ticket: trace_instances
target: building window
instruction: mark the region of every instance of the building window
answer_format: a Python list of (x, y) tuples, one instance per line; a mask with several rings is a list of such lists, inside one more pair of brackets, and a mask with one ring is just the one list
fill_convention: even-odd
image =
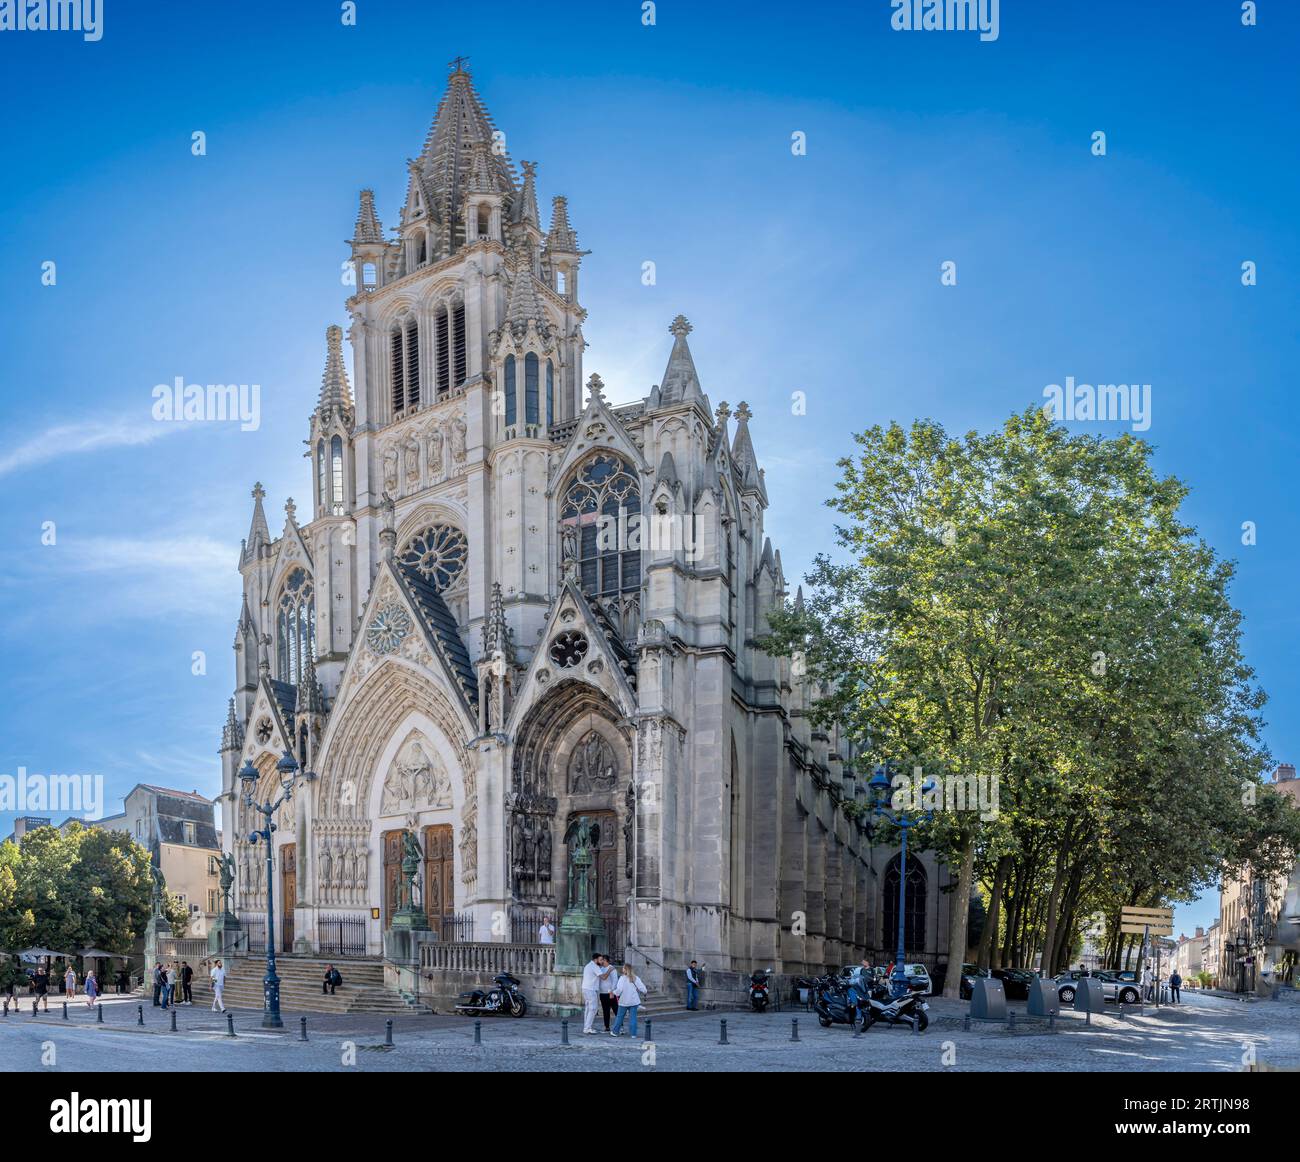
[[(923, 865), (913, 856), (909, 855), (907, 864), (906, 909), (904, 919), (904, 950), (924, 951), (926, 944), (927, 878)], [(884, 888), (884, 928), (882, 939), (886, 949), (896, 949), (898, 929), (898, 903), (901, 853), (892, 858), (886, 869)]]
[(419, 330), (417, 321), (409, 316), (403, 323), (395, 324), (390, 332), (390, 364), (391, 398), (394, 414), (408, 408), (417, 406), (419, 402)]
[(553, 396), (553, 365), (552, 361), (548, 360), (546, 366), (546, 422), (548, 427), (554, 423)]
[(184, 844), (192, 846), (196, 844), (196, 831), (195, 824), (190, 821), (183, 821), (183, 832)]
[(323, 509), (328, 503), (326, 484), (326, 469), (325, 446), (324, 440), (319, 440), (317, 447), (317, 486), (318, 506)]
[(561, 270), (556, 272), (555, 280), (557, 293), (561, 295), (565, 295), (567, 286), (566, 275), (564, 271)]
[(486, 204), (480, 204), (477, 209), (477, 233), (480, 238), (486, 238), (490, 236), (491, 207)]
[(516, 361), (513, 355), (506, 356), (504, 372), (505, 410), (505, 422), (507, 426), (513, 426), (516, 421)]
[(461, 530), (451, 525), (437, 524), (428, 527), (410, 539), (398, 556), (398, 563), (407, 571), (429, 582), (440, 592), (449, 590), (464, 571), (468, 556), (467, 538)]
[(220, 910), (220, 892), (214, 889), (209, 889), (207, 894), (208, 896), (208, 906), (207, 910), (209, 914), (217, 914)]
[(406, 408), (418, 407), (420, 394), (419, 353), (419, 329), (416, 320), (410, 319), (405, 328), (405, 390)]
[(305, 571), (300, 568), (293, 570), (286, 579), (278, 603), (277, 622), (278, 667), (280, 680), (296, 685), (300, 683), (306, 671), (308, 661), (314, 658), (315, 647), (314, 630), (314, 594), (312, 584)]
[(539, 360), (535, 353), (530, 352), (525, 357), (525, 394), (526, 408), (525, 423), (529, 425), (539, 425)]
[(594, 455), (582, 464), (565, 492), (561, 510), (561, 525), (575, 531), (565, 534), (566, 541), (573, 538), (581, 586), (592, 597), (639, 591), (641, 581), (640, 538), (633, 539), (641, 510), (639, 488), (633, 468), (617, 455), (602, 452)]
[(452, 338), (452, 350), (451, 354), (452, 372), (451, 386), (458, 389), (466, 380), (466, 357), (465, 315), (463, 303), (456, 303), (451, 310)]
[(392, 410), (395, 415), (404, 409), (404, 359), (402, 330), (395, 325), (390, 332), (390, 373)]
[(332, 511), (334, 515), (342, 515), (344, 511), (343, 458), (343, 446), (341, 437), (336, 435), (331, 439), (331, 495)]

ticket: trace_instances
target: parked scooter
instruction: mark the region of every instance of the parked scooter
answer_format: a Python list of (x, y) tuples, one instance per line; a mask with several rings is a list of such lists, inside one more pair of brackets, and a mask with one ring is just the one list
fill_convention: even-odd
[(903, 996), (895, 997), (887, 985), (880, 983), (873, 987), (864, 1002), (860, 1003), (859, 1010), (863, 1018), (860, 1033), (866, 1032), (875, 1023), (915, 1026), (922, 1033), (928, 1026), (928, 1005), (916, 991), (909, 989)]
[(835, 1024), (856, 1025), (858, 1016), (857, 1002), (859, 998), (845, 980), (830, 975), (816, 979), (812, 993), (812, 1005), (822, 1027), (828, 1028)]
[(750, 975), (749, 998), (752, 1009), (756, 1012), (762, 1012), (766, 1010), (770, 1000), (770, 990), (769, 981), (772, 969), (756, 971)]
[(523, 1017), (527, 1010), (527, 1002), (519, 987), (520, 981), (508, 973), (500, 973), (494, 979), (494, 987), (487, 989), (477, 989), (461, 994), (458, 1002), (454, 1007), (456, 1012), (465, 1015), (491, 1014)]

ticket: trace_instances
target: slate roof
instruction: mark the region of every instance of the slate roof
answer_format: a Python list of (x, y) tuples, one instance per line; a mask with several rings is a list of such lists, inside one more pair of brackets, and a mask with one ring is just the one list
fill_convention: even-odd
[(424, 620), (447, 666), (459, 682), (468, 703), (476, 707), (478, 698), (478, 683), (464, 641), (460, 636), (456, 621), (439, 593), (430, 580), (413, 567), (401, 564), (398, 571), (407, 588), (414, 607)]

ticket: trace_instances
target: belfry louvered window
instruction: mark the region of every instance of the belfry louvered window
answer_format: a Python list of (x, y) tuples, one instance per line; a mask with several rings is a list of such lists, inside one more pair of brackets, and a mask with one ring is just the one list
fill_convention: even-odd
[(504, 416), (506, 426), (513, 426), (516, 421), (516, 360), (514, 355), (508, 355), (505, 360), (504, 371), (504, 403), (505, 409)]
[(539, 360), (535, 353), (529, 352), (525, 357), (525, 423), (531, 425), (539, 425)]
[(325, 443), (323, 439), (318, 441), (316, 453), (317, 465), (317, 503), (322, 509), (328, 504), (327, 483), (327, 472), (325, 452)]
[(439, 306), (435, 312), (435, 358), (436, 392), (442, 394), (449, 390), (450, 384), (448, 316), (446, 308)]
[(407, 322), (405, 333), (405, 384), (406, 406), (412, 408), (418, 406), (420, 394), (419, 355), (419, 332), (417, 323), (413, 319)]
[(300, 683), (306, 672), (308, 660), (315, 657), (313, 586), (306, 572), (299, 568), (292, 571), (285, 580), (277, 605), (277, 641), (278, 673), (280, 680), (295, 685)]
[(463, 303), (456, 303), (452, 310), (452, 377), (451, 386), (455, 388), (460, 387), (466, 379), (466, 357), (465, 311)]
[(405, 395), (403, 365), (404, 367), (403, 335), (400, 327), (394, 326), (390, 333), (390, 371), (392, 408), (394, 413), (403, 411)]

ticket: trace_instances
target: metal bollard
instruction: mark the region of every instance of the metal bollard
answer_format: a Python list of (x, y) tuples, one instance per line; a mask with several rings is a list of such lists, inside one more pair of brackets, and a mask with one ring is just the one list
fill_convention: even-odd
[(569, 1038), (568, 1023), (568, 1019), (562, 1019), (561, 1024), (561, 1045), (566, 1046), (570, 1044)]
[(967, 1032), (971, 1031), (972, 1025), (971, 1017), (968, 1013), (963, 1020), (963, 1030)]
[(914, 1014), (911, 1024), (913, 1035), (920, 1035), (920, 1026), (918, 1016)]
[(1091, 1009), (1087, 1009), (1085, 1013), (1085, 1024), (1090, 1026), (1091, 1020)]
[(727, 1033), (727, 1021), (725, 1018), (720, 1020), (720, 1039), (718, 1043), (721, 1045), (725, 1045), (729, 1043)]
[(308, 1040), (307, 1031), (307, 1018), (304, 1016), (300, 1018), (300, 1032), (299, 1041), (304, 1042)]
[(141, 1004), (138, 1008), (138, 1018), (137, 1023), (139, 1027), (144, 1025), (143, 1011), (143, 1007)]
[(386, 1020), (385, 1047), (393, 1047), (393, 1022), (391, 1018)]
[(1008, 1010), (1008, 1030), (1014, 1032), (1016, 1027), (1014, 1010)]
[(233, 1021), (233, 1013), (227, 1011), (226, 1015), (227, 1019), (227, 1035), (230, 1037), (236, 1037)]
[(1055, 1027), (1056, 1018), (1055, 1014), (1049, 1014), (1048, 1020), (1048, 1024), (1049, 1030), (1054, 1031)]
[(104, 1023), (103, 1010), (103, 1006), (100, 1002), (96, 1007), (97, 1016), (96, 1021), (99, 1025)]
[(482, 1042), (481, 1035), (481, 1020), (476, 1019), (474, 1023), (474, 1044), (479, 1046)]
[(68, 1020), (68, 1012), (67, 1001), (62, 1002), (62, 1016), (64, 1020)]
[(170, 1031), (175, 1032), (177, 1031), (177, 1020), (175, 1008), (172, 1008), (170, 1016)]
[(792, 1018), (791, 1027), (792, 1025), (790, 1041), (795, 1042), (800, 1041), (798, 1023), (798, 1018)]

